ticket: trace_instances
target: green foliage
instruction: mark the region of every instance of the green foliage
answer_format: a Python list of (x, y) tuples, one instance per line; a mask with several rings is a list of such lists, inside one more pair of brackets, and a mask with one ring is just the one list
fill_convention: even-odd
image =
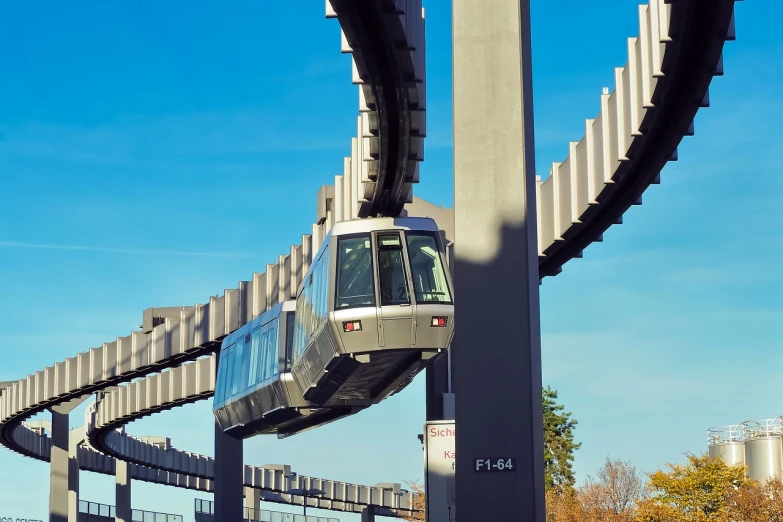
[(669, 472), (657, 471), (650, 475), (649, 486), (653, 493), (653, 497), (642, 502), (637, 512), (637, 521), (642, 522), (667, 522), (672, 521), (705, 522), (726, 520), (730, 508), (729, 499), (732, 492), (748, 487), (750, 483), (743, 466), (729, 466), (719, 459), (711, 458), (706, 454), (699, 456), (688, 454), (688, 463), (684, 465), (668, 464)]
[(578, 421), (571, 418), (571, 412), (564, 412), (564, 406), (557, 404), (558, 393), (548, 386), (542, 392), (543, 408), (545, 475), (546, 490), (553, 488), (560, 490), (572, 487), (575, 482), (572, 469), (572, 464), (575, 451), (581, 447), (581, 443), (575, 443), (573, 432)]

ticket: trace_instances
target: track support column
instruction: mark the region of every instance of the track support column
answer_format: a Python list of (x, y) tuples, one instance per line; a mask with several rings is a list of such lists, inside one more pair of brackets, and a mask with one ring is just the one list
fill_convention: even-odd
[(131, 484), (130, 465), (124, 461), (116, 460), (116, 498), (115, 507), (116, 511), (115, 522), (132, 522), (132, 495)]
[(50, 479), (49, 518), (50, 522), (69, 522), (68, 514), (69, 482), (69, 454), (68, 450), (69, 434), (69, 413), (63, 413), (52, 410), (52, 418), (51, 437), (52, 443), (50, 465)]
[(362, 510), (361, 515), (361, 522), (375, 522), (375, 511), (373, 506), (367, 506)]
[(257, 488), (245, 487), (245, 506), (248, 511), (248, 518), (253, 521), (260, 520), (261, 498), (261, 492)]
[(215, 421), (215, 456), (214, 465), (215, 469), (214, 484), (214, 521), (243, 521), (244, 466), (243, 461), (243, 441), (225, 434)]
[(461, 521), (478, 520), (544, 522), (544, 491), (538, 262), (530, 30), (530, 0), (494, 0), (489, 10), (486, 0), (453, 0), (453, 81), (455, 232), (455, 315), (459, 318), (452, 350), (452, 383), (456, 399), (456, 513)]
[(79, 495), (79, 474), (78, 451), (85, 438), (85, 427), (70, 430), (70, 413), (84, 401), (85, 397), (51, 408), (51, 436), (52, 444), (50, 464), (49, 522), (78, 522)]

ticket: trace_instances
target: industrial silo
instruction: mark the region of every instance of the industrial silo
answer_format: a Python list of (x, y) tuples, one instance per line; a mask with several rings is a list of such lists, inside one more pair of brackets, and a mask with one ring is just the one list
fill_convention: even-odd
[(743, 424), (710, 428), (708, 431), (708, 456), (715, 458), (719, 458), (725, 463), (730, 466), (745, 464), (745, 442), (743, 436)]
[(783, 479), (783, 430), (781, 426), (782, 418), (757, 421), (747, 421), (743, 423), (745, 443), (745, 460), (748, 467), (748, 476), (753, 479), (765, 484), (771, 478)]

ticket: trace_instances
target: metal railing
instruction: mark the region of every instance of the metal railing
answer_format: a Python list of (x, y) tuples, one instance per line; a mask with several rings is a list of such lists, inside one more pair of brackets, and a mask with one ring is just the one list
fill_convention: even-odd
[[(183, 516), (135, 509), (133, 509), (131, 516), (132, 522), (184, 522)], [(114, 506), (81, 500), (79, 502), (79, 513), (101, 517), (112, 518), (116, 517), (116, 510)]]
[(779, 417), (759, 420), (749, 420), (745, 421), (740, 424), (712, 427), (707, 430), (708, 442), (709, 445), (734, 442), (742, 442), (762, 437), (775, 436), (783, 436), (783, 415)]
[(731, 425), (709, 428), (708, 431), (708, 442), (710, 445), (723, 443), (736, 442), (744, 442), (744, 424), (734, 424), (736, 425)]
[(757, 438), (772, 436), (779, 436), (783, 435), (783, 417), (777, 417), (777, 418), (758, 420), (748, 421), (743, 422), (745, 434), (745, 440), (751, 440)]
[[(243, 513), (243, 520), (246, 522), (341, 522), (336, 518), (297, 514), (264, 510), (257, 510), (245, 507)], [(214, 501), (195, 498), (195, 511), (198, 519), (198, 515), (214, 515)]]

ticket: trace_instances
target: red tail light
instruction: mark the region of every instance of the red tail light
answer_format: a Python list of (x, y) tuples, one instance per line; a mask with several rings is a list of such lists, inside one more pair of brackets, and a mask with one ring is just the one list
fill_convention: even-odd
[(443, 316), (433, 316), (431, 322), (431, 327), (446, 327), (448, 323), (448, 321), (447, 317)]
[(343, 321), (342, 325), (343, 325), (344, 332), (348, 332), (361, 331), (362, 329), (361, 321)]

